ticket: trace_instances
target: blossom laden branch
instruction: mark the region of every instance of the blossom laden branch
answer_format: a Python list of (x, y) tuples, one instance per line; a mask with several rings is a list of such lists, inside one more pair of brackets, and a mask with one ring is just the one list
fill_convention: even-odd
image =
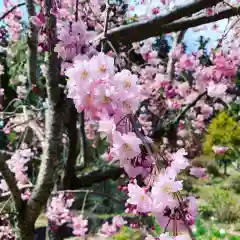
[(5, 18), (15, 10), (20, 7), (25, 5), (24, 1), (23, 3), (20, 3), (14, 6), (9, 10), (6, 12), (1, 16), (0, 17), (0, 21), (4, 20)]

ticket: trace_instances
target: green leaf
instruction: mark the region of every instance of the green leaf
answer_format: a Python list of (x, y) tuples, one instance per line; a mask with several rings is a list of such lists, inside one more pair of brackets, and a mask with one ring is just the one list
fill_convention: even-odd
[(8, 134), (8, 138), (7, 136), (8, 139), (11, 143), (14, 142), (15, 138), (16, 140), (16, 133), (14, 132), (10, 132), (12, 133)]

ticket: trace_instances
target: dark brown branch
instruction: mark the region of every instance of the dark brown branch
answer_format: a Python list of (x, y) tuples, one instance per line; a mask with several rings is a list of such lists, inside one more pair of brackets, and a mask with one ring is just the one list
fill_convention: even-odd
[(87, 140), (85, 130), (85, 122), (84, 111), (80, 113), (80, 136), (81, 152), (82, 158), (84, 162), (84, 165), (88, 157), (88, 151)]
[(63, 189), (69, 189), (72, 183), (75, 181), (76, 177), (75, 173), (75, 169), (77, 154), (78, 133), (77, 130), (77, 112), (75, 106), (71, 99), (70, 103), (69, 116), (69, 120), (67, 128), (69, 141), (68, 157), (64, 168), (63, 185)]
[(93, 184), (102, 182), (110, 179), (115, 180), (117, 180), (123, 173), (124, 175), (124, 170), (121, 168), (119, 168), (115, 167), (117, 168), (113, 168), (103, 171), (105, 170), (102, 170), (94, 171), (84, 176), (78, 177), (74, 183), (74, 184), (72, 187), (72, 189), (78, 189), (80, 188), (92, 186)]
[(6, 162), (6, 158), (5, 156), (1, 154), (0, 157), (0, 171), (3, 177), (3, 178), (6, 182), (13, 198), (15, 207), (17, 212), (20, 214), (21, 211), (23, 206), (23, 202), (21, 198), (21, 193), (17, 185), (16, 179), (14, 175), (9, 168)]
[(179, 31), (195, 27), (206, 24), (218, 21), (224, 19), (239, 15), (240, 11), (240, 8), (233, 8), (231, 9), (224, 10), (220, 12), (219, 12), (214, 15), (210, 16), (195, 17), (185, 20), (183, 20), (169, 24), (163, 26), (158, 28), (159, 34), (161, 34)]
[[(107, 36), (108, 40), (115, 44), (118, 43), (127, 44), (140, 41), (148, 38), (161, 35), (164, 32), (162, 28), (165, 25), (171, 23), (184, 17), (189, 16), (202, 10), (208, 7), (211, 7), (222, 1), (220, 0), (200, 0), (179, 8), (163, 16), (159, 16), (150, 20), (139, 23), (136, 23), (124, 26), (119, 27), (108, 31)], [(101, 38), (104, 38), (103, 34)]]
[(170, 133), (176, 126), (179, 122), (191, 108), (195, 106), (199, 100), (207, 94), (207, 91), (201, 93), (194, 101), (187, 105), (179, 115), (171, 122), (166, 126), (161, 126), (153, 132), (152, 136), (151, 137), (152, 139), (156, 139), (156, 140), (164, 136), (165, 135)]
[(181, 119), (185, 117), (185, 115), (190, 109), (196, 105), (199, 100), (207, 94), (207, 91), (206, 91), (202, 93), (197, 97), (196, 98), (196, 99), (185, 107), (181, 113), (177, 116), (173, 122), (174, 125), (178, 124)]
[(37, 33), (38, 35), (36, 26), (32, 23), (31, 18), (31, 17), (35, 16), (35, 9), (33, 0), (26, 0), (26, 5), (28, 14), (28, 18), (29, 22), (27, 39), (28, 51), (27, 63), (28, 73), (28, 80), (30, 84), (30, 87), (32, 84), (36, 85), (37, 65)]
[(5, 16), (6, 17), (16, 9), (20, 7), (25, 5), (25, 3), (20, 3), (14, 6), (9, 10), (6, 12), (0, 17), (0, 21), (4, 20)]

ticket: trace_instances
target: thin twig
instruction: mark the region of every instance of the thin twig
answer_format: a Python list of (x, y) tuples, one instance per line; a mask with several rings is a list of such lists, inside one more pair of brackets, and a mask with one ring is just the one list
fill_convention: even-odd
[(83, 215), (85, 207), (87, 197), (89, 193), (89, 190), (87, 190), (84, 196), (84, 198), (82, 206), (82, 210), (81, 211), (82, 215)]
[(6, 202), (5, 202), (0, 210), (0, 214), (2, 214), (3, 211), (6, 206), (12, 198), (12, 196), (11, 196), (9, 197), (8, 198)]
[(193, 233), (191, 228), (187, 222), (185, 215), (181, 208), (181, 202), (180, 198), (181, 198), (179, 193), (176, 193), (176, 196), (179, 203), (179, 207), (182, 218), (183, 221), (188, 230), (188, 232), (192, 240), (196, 240), (196, 239)]
[(109, 0), (107, 0), (106, 5), (106, 13), (104, 26), (104, 30), (103, 35), (104, 37), (101, 48), (102, 53), (104, 50), (104, 46), (106, 42), (105, 41), (107, 40), (107, 36), (108, 26), (109, 20), (111, 9), (111, 7), (109, 3)]

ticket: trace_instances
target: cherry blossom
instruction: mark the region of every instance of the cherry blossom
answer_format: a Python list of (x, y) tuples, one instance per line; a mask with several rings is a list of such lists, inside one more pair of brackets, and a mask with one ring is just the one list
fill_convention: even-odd
[(221, 155), (225, 153), (229, 148), (230, 147), (222, 146), (213, 146), (212, 149), (215, 154), (217, 154)]
[(127, 203), (134, 205), (136, 205), (138, 213), (139, 212), (147, 212), (151, 211), (152, 207), (152, 201), (150, 197), (146, 194), (145, 190), (141, 188), (137, 185), (135, 184), (131, 184), (131, 182), (128, 186), (128, 194), (129, 198), (127, 201)]
[(79, 237), (81, 236), (85, 236), (86, 233), (88, 229), (87, 227), (88, 223), (88, 221), (84, 219), (82, 215), (78, 215), (80, 216), (74, 217), (72, 219), (72, 224), (73, 230), (73, 234)]
[(190, 175), (200, 178), (204, 177), (206, 175), (205, 171), (206, 173), (206, 169), (205, 168), (201, 168), (197, 167), (199, 168), (195, 167), (192, 167), (190, 170)]
[(129, 132), (126, 134), (121, 134), (120, 132), (116, 131), (113, 134), (113, 146), (111, 150), (112, 155), (115, 159), (119, 159), (121, 163), (125, 163), (126, 161), (138, 156), (141, 153), (140, 146), (142, 143), (140, 139), (138, 138), (134, 132)]

